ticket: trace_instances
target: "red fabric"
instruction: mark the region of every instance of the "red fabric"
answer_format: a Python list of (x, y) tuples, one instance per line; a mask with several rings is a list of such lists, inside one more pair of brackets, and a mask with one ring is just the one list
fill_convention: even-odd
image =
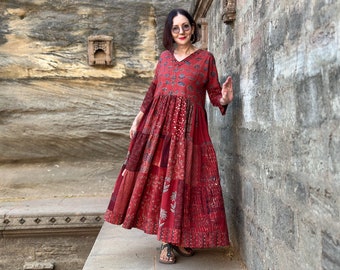
[(226, 107), (219, 105), (221, 91), (213, 55), (203, 50), (199, 50), (180, 62), (176, 60), (171, 52), (167, 51), (162, 53), (156, 69), (155, 75), (140, 109), (145, 113), (135, 136), (131, 141), (126, 161), (120, 172), (104, 220), (114, 224), (121, 224), (126, 228), (138, 228), (150, 234), (157, 234), (159, 240), (182, 246), (194, 248), (205, 248), (229, 245), (227, 226), (224, 206), (215, 152), (209, 135), (205, 107), (206, 91), (213, 105), (218, 106), (224, 115)]

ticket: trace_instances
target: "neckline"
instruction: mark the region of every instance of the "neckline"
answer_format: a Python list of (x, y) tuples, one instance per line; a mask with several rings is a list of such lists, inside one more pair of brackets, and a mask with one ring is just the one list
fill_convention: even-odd
[(184, 62), (186, 60), (195, 54), (202, 49), (198, 48), (196, 50), (181, 60), (179, 61), (175, 56), (174, 51), (171, 52), (171, 54), (173, 58), (175, 61), (175, 62), (180, 63)]

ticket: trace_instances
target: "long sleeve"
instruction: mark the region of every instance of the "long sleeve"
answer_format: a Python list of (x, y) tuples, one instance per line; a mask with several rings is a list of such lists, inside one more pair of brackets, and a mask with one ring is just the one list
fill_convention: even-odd
[(154, 94), (156, 87), (156, 83), (153, 81), (152, 81), (145, 96), (142, 104), (140, 110), (141, 111), (144, 113), (146, 113), (149, 109), (151, 105), (153, 100)]
[(208, 76), (207, 89), (210, 101), (211, 101), (212, 105), (218, 107), (220, 110), (222, 115), (226, 114), (226, 110), (228, 105), (223, 106), (220, 104), (220, 100), (222, 96), (221, 91), (221, 86), (218, 79), (218, 72), (217, 70), (214, 56), (210, 53), (211, 57), (209, 58), (208, 69)]
[(159, 61), (156, 67), (154, 77), (151, 83), (145, 96), (142, 104), (140, 110), (144, 113), (146, 113), (149, 109), (152, 103), (154, 96), (155, 90), (157, 86), (158, 81), (158, 77)]

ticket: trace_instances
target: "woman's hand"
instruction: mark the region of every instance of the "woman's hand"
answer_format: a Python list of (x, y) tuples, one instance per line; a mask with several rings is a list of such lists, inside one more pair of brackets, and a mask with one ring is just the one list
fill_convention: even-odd
[(223, 106), (224, 106), (232, 102), (233, 98), (233, 91), (232, 82), (232, 78), (229, 76), (224, 83), (223, 83), (221, 92), (222, 96), (220, 100), (220, 104)]
[(139, 124), (144, 114), (144, 113), (140, 111), (135, 118), (130, 129), (129, 136), (130, 134), (130, 138), (131, 140), (134, 136), (137, 130)]

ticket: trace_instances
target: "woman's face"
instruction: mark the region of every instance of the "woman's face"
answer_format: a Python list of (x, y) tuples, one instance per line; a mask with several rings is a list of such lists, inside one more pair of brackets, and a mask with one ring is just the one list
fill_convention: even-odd
[(177, 45), (187, 45), (192, 42), (190, 41), (191, 37), (194, 32), (194, 27), (190, 25), (189, 20), (184, 16), (180, 14), (177, 15), (177, 16), (173, 18), (173, 24), (171, 33), (174, 40)]

